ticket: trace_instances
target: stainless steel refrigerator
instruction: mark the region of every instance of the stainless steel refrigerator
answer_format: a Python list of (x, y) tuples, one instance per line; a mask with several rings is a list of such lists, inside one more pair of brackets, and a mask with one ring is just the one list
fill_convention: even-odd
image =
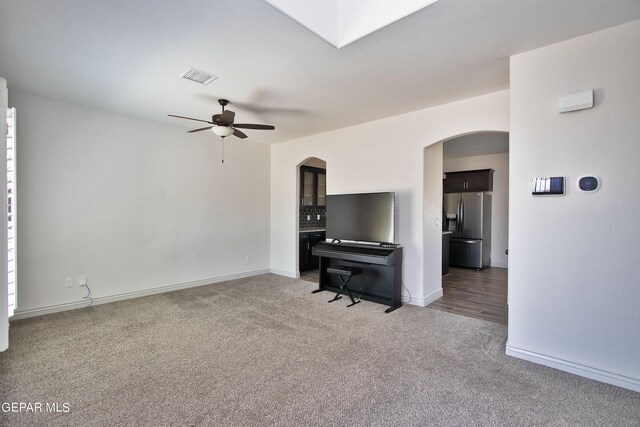
[(445, 229), (453, 232), (450, 241), (449, 262), (451, 266), (467, 267), (478, 269), (483, 269), (491, 265), (491, 195), (479, 192), (467, 192), (463, 193), (444, 193), (444, 210), (446, 215), (444, 221)]

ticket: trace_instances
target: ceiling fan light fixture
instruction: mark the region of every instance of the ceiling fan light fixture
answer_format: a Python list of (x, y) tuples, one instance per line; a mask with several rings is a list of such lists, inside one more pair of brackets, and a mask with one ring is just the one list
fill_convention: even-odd
[(213, 133), (220, 137), (227, 137), (233, 134), (233, 132), (234, 132), (232, 128), (228, 126), (213, 126), (212, 129)]
[(246, 123), (234, 124), (235, 114), (232, 110), (225, 110), (225, 106), (229, 104), (229, 101), (225, 99), (219, 99), (219, 103), (222, 108), (221, 114), (215, 114), (211, 116), (211, 120), (202, 120), (202, 119), (170, 114), (167, 116), (183, 119), (191, 120), (206, 123), (212, 125), (196, 129), (190, 130), (187, 133), (201, 132), (211, 129), (214, 134), (222, 138), (224, 138), (232, 135), (240, 139), (245, 139), (248, 137), (245, 133), (238, 129), (269, 130), (275, 130), (275, 126), (271, 125)]

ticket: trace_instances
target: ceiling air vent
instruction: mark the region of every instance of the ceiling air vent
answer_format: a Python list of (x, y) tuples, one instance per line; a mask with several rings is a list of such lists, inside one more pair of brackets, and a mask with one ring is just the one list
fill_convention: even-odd
[(217, 79), (217, 77), (213, 75), (203, 71), (192, 68), (189, 68), (180, 76), (184, 78), (201, 84), (206, 85)]

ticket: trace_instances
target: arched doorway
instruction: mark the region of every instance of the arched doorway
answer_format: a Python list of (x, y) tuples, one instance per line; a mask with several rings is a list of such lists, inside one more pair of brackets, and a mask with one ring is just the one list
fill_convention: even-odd
[(451, 137), (425, 148), (424, 187), (425, 218), (437, 218), (434, 224), (425, 222), (424, 232), (425, 264), (425, 288), (439, 282), (442, 293), (431, 300), (429, 307), (454, 313), (501, 323), (507, 323), (507, 269), (508, 215), (508, 140), (508, 132), (481, 131)]
[(298, 232), (297, 257), (298, 274), (301, 279), (315, 283), (319, 282), (318, 258), (312, 255), (312, 249), (315, 244), (325, 240), (327, 182), (326, 177), (327, 170), (326, 161), (315, 157), (310, 157), (297, 165), (297, 193), (298, 197), (297, 210), (297, 216), (298, 220), (296, 226)]

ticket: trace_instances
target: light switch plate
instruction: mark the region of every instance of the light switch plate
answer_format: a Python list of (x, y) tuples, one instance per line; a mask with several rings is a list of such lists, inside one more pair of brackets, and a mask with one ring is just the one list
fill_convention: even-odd
[(564, 177), (541, 177), (539, 178), (532, 178), (531, 191), (533, 195), (565, 195), (565, 181)]

